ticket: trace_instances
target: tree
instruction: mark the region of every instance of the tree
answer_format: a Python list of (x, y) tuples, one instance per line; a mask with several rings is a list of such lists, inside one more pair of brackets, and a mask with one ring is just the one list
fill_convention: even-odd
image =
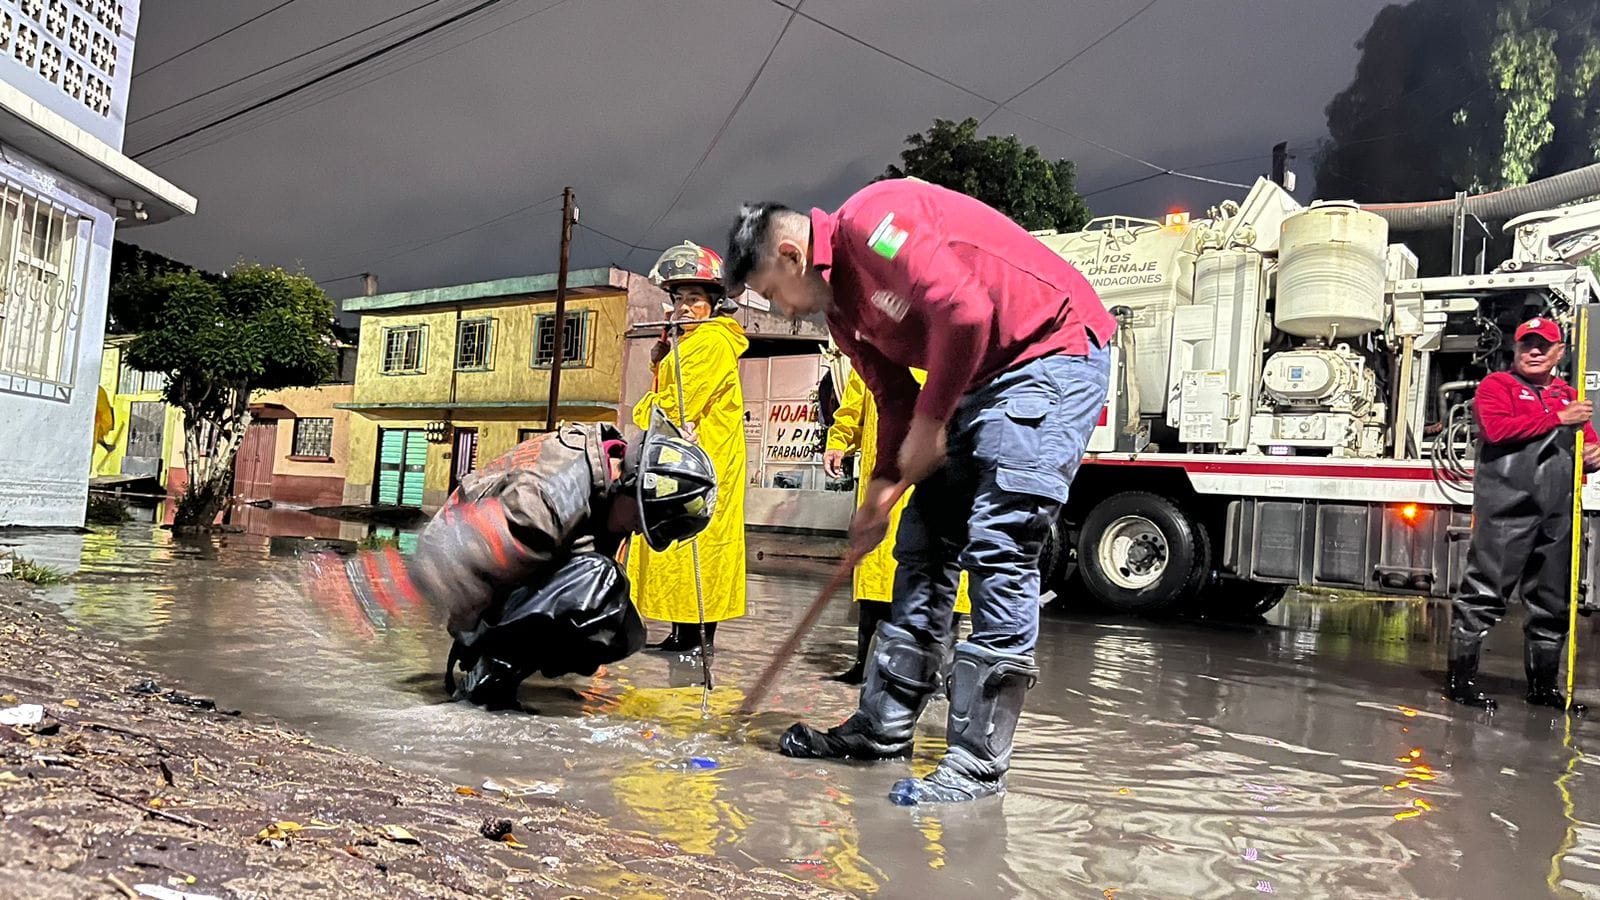
[[(148, 318), (148, 310), (143, 308), (144, 299), (140, 292), (149, 280), (161, 274), (176, 271), (201, 271), (163, 255), (122, 241), (114, 241), (113, 245), (107, 330), (108, 334), (130, 334), (136, 331), (135, 325)], [(220, 277), (209, 273), (202, 273), (213, 279)]]
[(1075, 188), (1076, 166), (1066, 159), (1046, 160), (1036, 146), (1022, 144), (1015, 136), (978, 138), (978, 121), (970, 117), (959, 123), (939, 118), (927, 132), (908, 136), (899, 166), (889, 165), (882, 178), (914, 177), (970, 195), (999, 210), (1029, 230), (1077, 231), (1090, 219), (1088, 207)]
[(314, 385), (323, 381), (334, 372), (333, 303), (310, 278), (275, 268), (242, 264), (220, 278), (182, 267), (151, 275), (142, 270), (131, 271), (118, 281), (120, 304), (137, 336), (130, 344), (125, 357), (132, 367), (169, 374), (164, 399), (183, 411), (188, 482), (175, 514), (174, 527), (201, 527), (211, 525), (229, 501), (235, 456), (248, 423), (251, 392)]
[(1462, 190), (1477, 193), (1516, 185), (1597, 161), (1600, 149), (1600, 0), (1416, 0), (1382, 9), (1357, 47), (1362, 51), (1354, 81), (1327, 106), (1329, 137), (1318, 156), (1318, 195), (1374, 201), (1439, 200)]

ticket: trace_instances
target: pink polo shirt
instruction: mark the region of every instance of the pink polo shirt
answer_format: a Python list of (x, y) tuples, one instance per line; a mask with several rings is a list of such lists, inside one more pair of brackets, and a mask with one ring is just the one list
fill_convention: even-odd
[[(913, 179), (876, 182), (849, 198), (836, 213), (812, 210), (812, 260), (833, 287), (834, 304), (827, 321), (835, 340), (872, 390), (879, 407), (878, 459), (874, 477), (897, 479), (897, 456), (914, 412), (946, 422), (972, 386), (1030, 361), (1052, 355), (1087, 355), (1094, 346), (1107, 346), (1117, 325), (1090, 284), (1075, 268), (1003, 214), (964, 194)], [(927, 370), (927, 384), (919, 389), (910, 368)]]

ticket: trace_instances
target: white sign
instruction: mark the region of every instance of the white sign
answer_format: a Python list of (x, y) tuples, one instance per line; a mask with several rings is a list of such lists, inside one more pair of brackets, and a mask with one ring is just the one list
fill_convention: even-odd
[(819, 463), (817, 448), (821, 443), (823, 436), (815, 404), (809, 400), (769, 401), (766, 419), (766, 432), (765, 461), (781, 463)]

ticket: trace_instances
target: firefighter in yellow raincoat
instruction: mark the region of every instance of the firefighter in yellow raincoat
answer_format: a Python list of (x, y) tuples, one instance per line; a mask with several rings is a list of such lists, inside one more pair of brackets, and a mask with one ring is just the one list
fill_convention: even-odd
[[(854, 574), (854, 594), (859, 614), (856, 657), (851, 669), (834, 676), (833, 680), (853, 685), (862, 683), (871, 641), (879, 622), (888, 621), (896, 564), (893, 556), (894, 539), (902, 512), (912, 492), (908, 491), (891, 511), (888, 538), (861, 560)], [(824, 468), (830, 477), (843, 477), (842, 458), (853, 453), (859, 453), (856, 468), (857, 473), (872, 473), (876, 458), (877, 414), (875, 401), (860, 375), (852, 370), (847, 378), (838, 408), (827, 434)], [(966, 573), (963, 571), (959, 585), (952, 638), (959, 630), (962, 616), (970, 612)], [(857, 504), (863, 502), (867, 479), (861, 477), (857, 489)], [(927, 375), (920, 370), (911, 371), (920, 384)]]
[[(705, 644), (713, 642), (717, 623), (744, 615), (746, 604), (746, 569), (744, 519), (746, 451), (743, 423), (744, 403), (737, 362), (750, 344), (741, 326), (731, 315), (738, 307), (726, 296), (722, 284), (722, 259), (715, 253), (687, 241), (664, 252), (651, 272), (651, 279), (669, 293), (671, 318), (698, 322), (684, 329), (675, 358), (665, 334), (653, 349), (654, 387), (635, 406), (632, 419), (642, 428), (648, 424), (652, 408), (660, 408), (673, 423), (680, 422), (678, 359), (682, 366), (683, 419), (714, 464), (719, 487), (711, 523), (698, 537), (701, 584), (704, 598)], [(702, 643), (691, 542), (682, 542), (665, 551), (654, 551), (637, 539), (629, 552), (629, 573), (635, 603), (643, 617), (672, 623), (670, 636), (649, 648), (677, 652), (696, 650)]]

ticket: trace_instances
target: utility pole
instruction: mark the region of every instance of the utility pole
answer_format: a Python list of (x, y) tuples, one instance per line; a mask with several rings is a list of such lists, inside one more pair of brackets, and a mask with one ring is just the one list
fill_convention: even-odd
[(559, 265), (553, 324), (553, 357), (551, 365), (546, 431), (554, 431), (557, 425), (561, 369), (564, 353), (565, 309), (572, 229), (577, 219), (574, 192), (570, 186), (563, 191), (563, 202)]
[(1292, 192), (1296, 188), (1294, 174), (1288, 170), (1289, 155), (1287, 142), (1281, 142), (1273, 147), (1272, 154), (1272, 161), (1271, 180), (1282, 187), (1287, 191)]

